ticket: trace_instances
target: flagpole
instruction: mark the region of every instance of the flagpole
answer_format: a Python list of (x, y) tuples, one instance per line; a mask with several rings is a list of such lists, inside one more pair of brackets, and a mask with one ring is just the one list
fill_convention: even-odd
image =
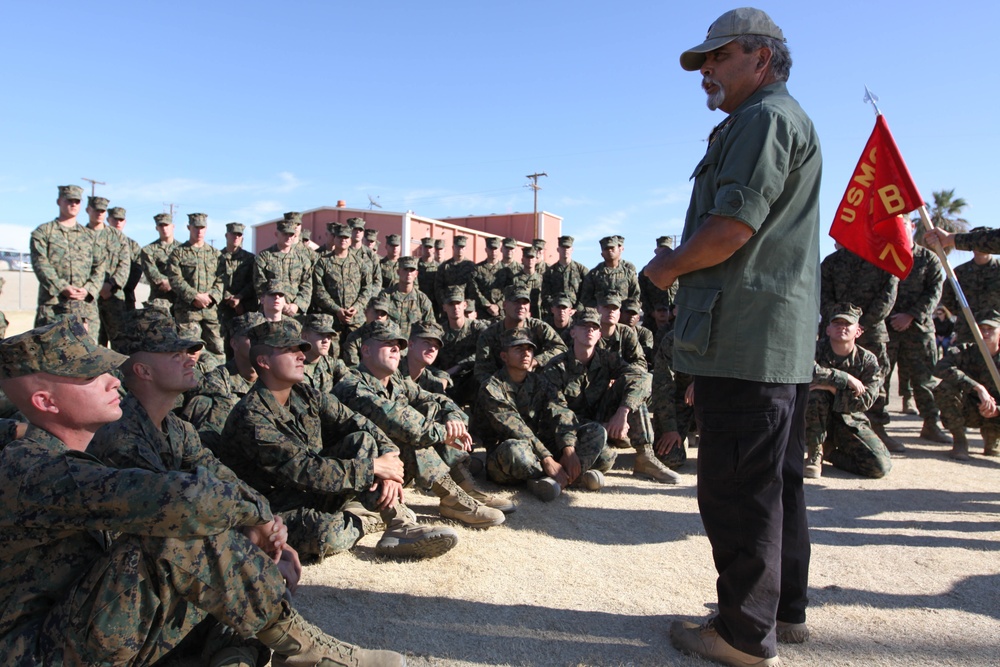
[[(1000, 375), (992, 356), (983, 339), (974, 315), (969, 307), (966, 297), (948, 260), (946, 253), (939, 243), (934, 243), (932, 249), (936, 252), (944, 267), (975, 341), (985, 361), (997, 390), (1000, 391)], [(920, 218), (926, 231), (933, 231), (935, 227), (929, 214), (925, 203), (918, 210)]]

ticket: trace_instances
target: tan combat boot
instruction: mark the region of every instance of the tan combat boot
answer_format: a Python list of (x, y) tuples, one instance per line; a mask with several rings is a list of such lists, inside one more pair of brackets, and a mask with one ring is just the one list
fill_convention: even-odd
[(392, 651), (378, 650), (367, 650), (335, 639), (304, 619), (292, 608), (285, 606), (277, 621), (258, 633), (257, 638), (274, 652), (271, 664), (275, 667), (404, 667), (406, 663), (405, 656)]
[(913, 401), (912, 396), (904, 396), (903, 399), (901, 413), (909, 415), (915, 415), (919, 413), (915, 406)]
[(383, 510), (380, 516), (387, 526), (375, 549), (376, 553), (397, 557), (410, 557), (427, 558), (439, 556), (452, 549), (458, 543), (458, 535), (451, 527), (423, 525), (417, 523), (416, 515), (400, 502), (394, 508)]
[(803, 478), (814, 479), (821, 478), (822, 472), (822, 468), (823, 450), (821, 445), (817, 443), (809, 446), (806, 463), (804, 467), (803, 474)]
[(943, 444), (952, 444), (952, 439), (946, 434), (942, 430), (938, 425), (936, 416), (925, 419), (920, 434), (920, 438), (933, 442)]
[(443, 476), (440, 480), (433, 482), (432, 491), (441, 498), (439, 510), (442, 517), (457, 520), (471, 527), (480, 528), (486, 528), (502, 524), (505, 520), (505, 516), (502, 511), (487, 506), (473, 498), (458, 486), (450, 476)]
[(461, 489), (474, 499), (488, 507), (499, 510), (506, 514), (513, 513), (516, 509), (516, 505), (508, 499), (499, 496), (491, 495), (481, 490), (475, 486), (473, 474), (469, 468), (463, 463), (458, 463), (451, 471), (451, 476)]
[(963, 429), (963, 433), (953, 433), (953, 447), (949, 453), (949, 457), (956, 460), (965, 461), (970, 460), (967, 438)]
[(672, 484), (678, 484), (681, 478), (678, 474), (668, 468), (653, 454), (649, 445), (642, 445), (636, 448), (636, 454), (633, 475), (645, 477), (661, 483)]
[(1000, 440), (997, 436), (990, 434), (989, 436), (984, 429), (980, 429), (980, 431), (984, 445), (983, 456), (993, 457), (1000, 456), (1000, 451), (998, 451), (998, 444), (1000, 444)]
[(872, 429), (886, 447), (889, 452), (898, 453), (905, 452), (906, 448), (905, 445), (889, 435), (885, 429), (885, 425), (872, 422), (871, 425)]

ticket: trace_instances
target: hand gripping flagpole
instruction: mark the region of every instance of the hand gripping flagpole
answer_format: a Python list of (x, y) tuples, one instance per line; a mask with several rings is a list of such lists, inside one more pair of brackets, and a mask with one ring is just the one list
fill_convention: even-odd
[[(945, 269), (952, 287), (956, 295), (964, 316), (968, 324), (978, 348), (985, 361), (996, 388), (1000, 393), (1000, 375), (992, 356), (980, 332), (974, 315), (969, 307), (967, 299), (949, 262), (946, 254), (940, 243), (935, 243), (933, 248)], [(925, 231), (935, 230), (935, 226), (930, 217), (925, 203), (917, 210)], [(877, 116), (882, 114), (877, 105), (878, 98), (866, 85), (863, 101), (867, 103), (871, 103)]]

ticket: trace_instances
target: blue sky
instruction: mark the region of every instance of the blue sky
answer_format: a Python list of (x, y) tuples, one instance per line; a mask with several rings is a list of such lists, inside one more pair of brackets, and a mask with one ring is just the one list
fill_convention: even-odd
[[(108, 182), (97, 191), (129, 210), (129, 233), (143, 244), (156, 238), (151, 217), (172, 201), (181, 215), (198, 210), (210, 214), (210, 238), (221, 239), (228, 220), (253, 224), (281, 214), (345, 201), (363, 208), (372, 194), (386, 209), (436, 217), (532, 210), (526, 174), (545, 171), (538, 206), (564, 217), (564, 232), (578, 237), (577, 258), (591, 266), (600, 259), (596, 239), (611, 232), (626, 236), (626, 258), (644, 264), (657, 235), (680, 233), (690, 191), (689, 175), (703, 152), (708, 131), (725, 116), (706, 109), (698, 75), (679, 69), (679, 52), (702, 41), (710, 23), (732, 3), (596, 2), (207, 2), (8, 3), (5, 9), (5, 93), (0, 111), (0, 246), (26, 248), (30, 229), (55, 216), (56, 186), (89, 177)], [(987, 52), (1000, 18), (996, 3), (849, 2), (832, 3), (772, 2), (761, 5), (785, 31), (794, 60), (789, 87), (817, 125), (825, 156), (822, 207), (825, 254), (833, 248), (826, 231), (874, 122), (872, 107), (861, 103), (865, 83), (874, 90), (922, 194), (953, 188), (971, 204), (965, 215), (974, 224), (994, 225), (987, 203), (997, 188), (993, 165), (1000, 143), (994, 116), (998, 76)]]

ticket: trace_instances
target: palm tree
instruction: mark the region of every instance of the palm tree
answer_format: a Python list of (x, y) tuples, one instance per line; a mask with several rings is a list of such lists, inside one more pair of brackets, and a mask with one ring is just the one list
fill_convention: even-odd
[[(959, 216), (969, 204), (963, 198), (954, 196), (955, 189), (932, 192), (934, 202), (930, 209), (930, 217), (935, 226), (950, 232), (965, 232), (968, 228), (968, 221)], [(923, 228), (918, 216), (913, 219), (914, 225), (914, 241), (923, 245)]]

